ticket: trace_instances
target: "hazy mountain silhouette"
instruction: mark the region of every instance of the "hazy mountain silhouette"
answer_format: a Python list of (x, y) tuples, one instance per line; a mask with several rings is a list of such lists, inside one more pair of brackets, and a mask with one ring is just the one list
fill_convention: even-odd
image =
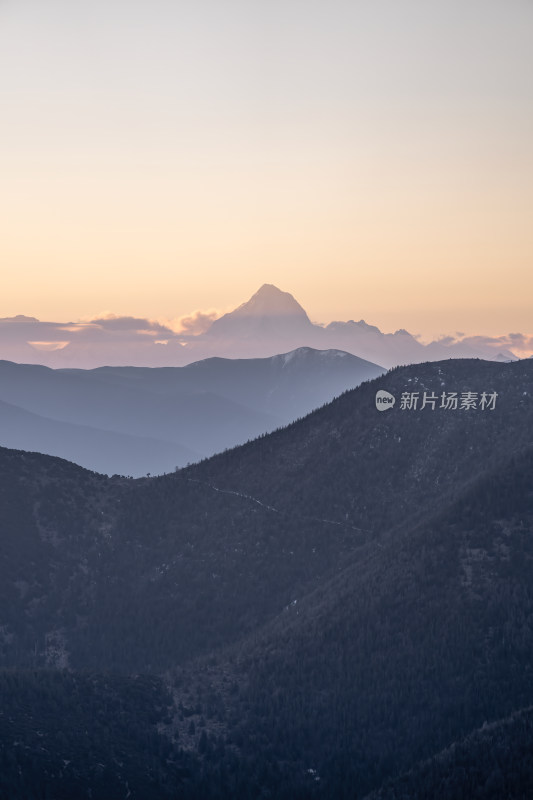
[(346, 390), (382, 373), (382, 368), (351, 355), (336, 351), (315, 351), (307, 348), (268, 359), (243, 360), (211, 359), (179, 368), (160, 368), (106, 367), (93, 370), (54, 370), (41, 366), (0, 362), (0, 434), (0, 444), (64, 457), (86, 467), (110, 474), (142, 475), (162, 473), (248, 440), (300, 417)]
[(312, 324), (303, 308), (290, 293), (281, 291), (272, 284), (264, 284), (250, 299), (231, 312), (224, 315), (212, 323), (208, 330), (210, 336), (241, 339), (288, 336), (310, 333), (313, 329)]
[(388, 368), (396, 365), (448, 358), (472, 357), (509, 360), (515, 359), (512, 348), (531, 349), (533, 344), (531, 337), (516, 333), (501, 337), (455, 335), (424, 345), (404, 328), (389, 334), (363, 320), (335, 321), (325, 326), (311, 322), (305, 311), (292, 295), (270, 284), (264, 284), (248, 301), (211, 323), (205, 332), (193, 333), (188, 329), (178, 332), (162, 322), (132, 317), (109, 317), (95, 319), (89, 322), (65, 323), (42, 322), (32, 317), (19, 316), (0, 320), (0, 354), (3, 358), (19, 362), (44, 364), (53, 367), (95, 367), (103, 365), (177, 366), (212, 357), (245, 358), (267, 357), (302, 347), (321, 349), (339, 349)]
[(200, 460), (201, 455), (174, 442), (95, 428), (85, 425), (59, 421), (38, 415), (0, 400), (0, 441), (2, 446), (54, 455), (82, 465), (91, 470), (112, 474), (145, 475), (172, 471), (176, 466)]
[(500, 352), (480, 341), (439, 341), (424, 345), (403, 328), (391, 334), (384, 334), (375, 326), (367, 324), (364, 320), (343, 322), (336, 321), (323, 326), (311, 322), (302, 306), (289, 294), (270, 284), (264, 284), (252, 298), (233, 311), (214, 321), (206, 333), (192, 338), (186, 342), (185, 351), (206, 353), (206, 349), (216, 354), (231, 357), (260, 357), (284, 350), (309, 346), (320, 349), (337, 349), (351, 353), (389, 368), (399, 364), (415, 363), (452, 357), (460, 358), (471, 357), (492, 358), (507, 361), (515, 359), (512, 352), (504, 349)]
[(270, 284), (264, 284), (250, 300), (212, 323), (205, 335), (197, 337), (197, 342), (191, 342), (192, 347), (208, 346), (227, 355), (236, 354), (249, 357), (266, 355), (280, 350), (305, 346), (340, 349), (377, 362), (389, 367), (402, 362), (406, 363), (427, 359), (427, 355), (422, 356), (426, 348), (406, 331), (399, 331), (394, 334), (383, 334), (377, 327), (368, 325), (364, 321), (343, 323), (335, 322), (323, 327), (312, 323), (302, 307), (291, 294), (282, 291)]

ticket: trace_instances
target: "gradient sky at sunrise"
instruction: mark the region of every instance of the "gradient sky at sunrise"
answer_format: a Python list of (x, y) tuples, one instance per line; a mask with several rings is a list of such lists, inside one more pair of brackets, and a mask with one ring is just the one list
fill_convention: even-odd
[(259, 0), (187, 0), (90, 0), (0, 0), (0, 262), (2, 273), (0, 316), (27, 314), (44, 319), (88, 319), (103, 311), (163, 319), (175, 318), (198, 309), (232, 309), (267, 281), (293, 293), (315, 321), (363, 317), (387, 331), (402, 326), (418, 334), (533, 332), (533, 4), (528, 0)]

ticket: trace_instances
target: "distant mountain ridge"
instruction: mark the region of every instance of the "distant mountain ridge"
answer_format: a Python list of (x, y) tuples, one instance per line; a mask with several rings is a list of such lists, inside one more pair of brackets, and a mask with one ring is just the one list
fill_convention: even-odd
[(335, 351), (302, 349), (268, 359), (242, 360), (210, 359), (179, 368), (104, 367), (93, 370), (54, 370), (41, 366), (0, 362), (0, 445), (61, 456), (99, 472), (139, 476), (167, 472), (258, 436), (290, 422), (360, 383), (383, 373), (382, 368), (351, 355)]
[(424, 346), (404, 328), (390, 334), (384, 334), (375, 326), (364, 321), (332, 322), (325, 326), (312, 323), (304, 309), (291, 294), (282, 291), (271, 284), (264, 284), (247, 302), (212, 323), (206, 333), (194, 338), (185, 345), (193, 349), (207, 346), (221, 354), (233, 357), (237, 354), (248, 357), (268, 356), (273, 352), (307, 346), (319, 349), (339, 349), (359, 356), (387, 367), (449, 357), (481, 357), (508, 361), (516, 358), (512, 352), (503, 350), (499, 353), (480, 343), (456, 344), (435, 342)]
[(142, 475), (173, 471), (176, 466), (200, 460), (201, 455), (175, 442), (129, 433), (125, 433), (57, 420), (30, 412), (0, 400), (0, 446), (58, 456), (96, 471), (123, 474)]
[(92, 368), (105, 365), (178, 366), (212, 357), (241, 358), (262, 358), (304, 347), (323, 350), (339, 349), (388, 368), (398, 365), (450, 358), (480, 358), (505, 360), (517, 360), (508, 343), (519, 345), (521, 334), (511, 334), (507, 337), (473, 336), (450, 336), (425, 345), (403, 328), (393, 333), (382, 333), (377, 327), (362, 320), (334, 321), (324, 326), (311, 322), (305, 310), (290, 293), (282, 291), (272, 284), (264, 284), (250, 299), (196, 332), (187, 329), (177, 332), (167, 324), (151, 320), (128, 317), (103, 317), (88, 322), (52, 323), (21, 315), (0, 320), (0, 357), (22, 363), (39, 363), (54, 367)]

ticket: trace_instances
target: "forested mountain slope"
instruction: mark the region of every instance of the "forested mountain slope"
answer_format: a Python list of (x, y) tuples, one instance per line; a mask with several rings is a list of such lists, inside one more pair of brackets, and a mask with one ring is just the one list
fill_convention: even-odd
[[(159, 755), (160, 774), (150, 795), (144, 787), (154, 750), (148, 747), (136, 796), (162, 798), (173, 780), (182, 798), (357, 798), (373, 791), (401, 792), (400, 774), (426, 785), (425, 762), (479, 728), (533, 705), (533, 364), (453, 361), (401, 368), (344, 395), (291, 426), (176, 473), (154, 479), (108, 479), (58, 459), (0, 449), (2, 666), (22, 670), (44, 667), (127, 675), (161, 674), (172, 696), (153, 724), (145, 710), (140, 715), (141, 739), (157, 723), (173, 752)], [(402, 393), (478, 392), (477, 408), (401, 408)], [(396, 396), (396, 405), (385, 413), (376, 410), (375, 391), (384, 389)], [(488, 774), (477, 779), (475, 797), (493, 797)], [(509, 784), (509, 798), (518, 800), (527, 781), (526, 773)], [(8, 742), (25, 711), (19, 702), (4, 735)], [(98, 677), (98, 701), (104, 718), (112, 711)], [(482, 393), (497, 393), (494, 409), (478, 407)], [(37, 717), (47, 713), (47, 697), (36, 702)], [(465, 788), (453, 764), (452, 785)], [(83, 706), (66, 727), (79, 725)], [(61, 692), (77, 693), (65, 678)], [(471, 759), (478, 752), (475, 735)]]

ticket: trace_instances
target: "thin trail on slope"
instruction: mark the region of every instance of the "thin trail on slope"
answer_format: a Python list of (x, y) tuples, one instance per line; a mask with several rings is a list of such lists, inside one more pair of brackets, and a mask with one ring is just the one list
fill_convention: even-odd
[[(271, 512), (283, 515), (285, 512), (265, 503), (250, 495), (236, 491), (230, 490), (225, 490), (203, 481), (196, 479), (188, 478), (187, 480), (191, 482), (197, 483), (219, 493), (236, 496), (252, 502)], [(344, 527), (358, 532), (369, 533), (370, 531), (343, 522), (313, 517), (297, 517), (297, 519), (317, 522)]]

